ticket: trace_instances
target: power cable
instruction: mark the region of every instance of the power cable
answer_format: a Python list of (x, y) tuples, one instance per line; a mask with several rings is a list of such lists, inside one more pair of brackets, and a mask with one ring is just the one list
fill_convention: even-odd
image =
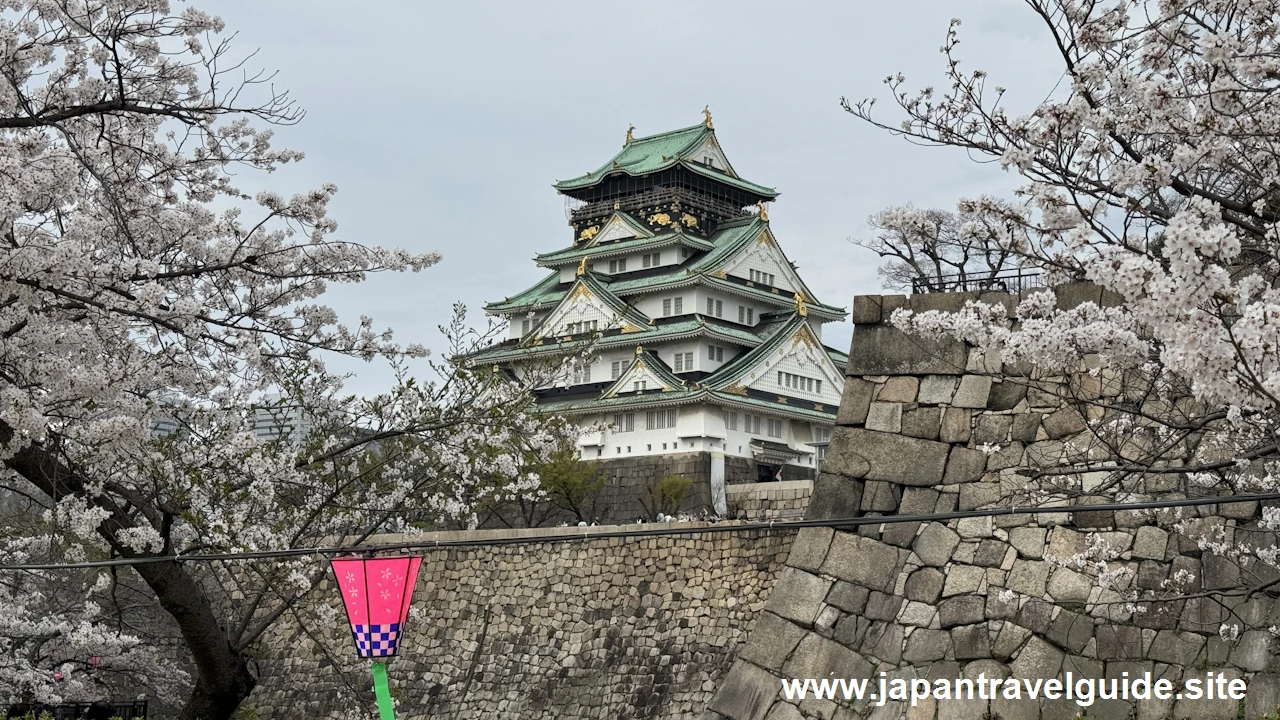
[(872, 516), (790, 521), (746, 522), (725, 521), (707, 526), (683, 527), (681, 523), (664, 523), (662, 527), (591, 532), (589, 528), (569, 528), (563, 533), (509, 537), (442, 540), (421, 540), (374, 545), (298, 548), (274, 551), (156, 556), (70, 563), (0, 564), (0, 571), (48, 571), (102, 568), (169, 562), (189, 563), (284, 559), (315, 555), (362, 554), (402, 550), (519, 545), (604, 539), (762, 531), (787, 531), (818, 527), (844, 528), (874, 525), (1020, 515), (1147, 510), (1280, 500), (1280, 492), (1257, 494), (1218, 496), (1157, 501), (1080, 505), (1076, 504), (1039, 507), (1025, 506), (911, 515)]

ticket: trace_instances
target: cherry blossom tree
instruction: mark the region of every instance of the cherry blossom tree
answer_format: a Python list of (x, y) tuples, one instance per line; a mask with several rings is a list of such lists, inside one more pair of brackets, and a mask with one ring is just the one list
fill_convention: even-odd
[[(1280, 322), (1280, 21), (1280, 4), (1272, 0), (1025, 0), (1039, 19), (1064, 71), (1062, 90), (1024, 115), (1006, 111), (1003, 88), (989, 86), (987, 72), (963, 70), (958, 52), (960, 20), (953, 20), (944, 45), (946, 88), (909, 91), (902, 75), (888, 77), (898, 119), (881, 119), (871, 99), (843, 105), (864, 121), (918, 143), (963, 148), (977, 159), (994, 161), (1024, 178), (1016, 202), (984, 207), (1025, 232), (1027, 242), (1009, 246), (1024, 261), (1045, 268), (1050, 282), (1085, 279), (1103, 287), (1111, 301), (1062, 309), (1048, 292), (1031, 293), (1013, 308), (974, 302), (957, 314), (896, 312), (895, 323), (913, 332), (961, 338), (999, 356), (1007, 367), (1029, 367), (1031, 380), (1065, 372), (1124, 385), (1126, 392), (1087, 394), (1089, 430), (1102, 452), (1084, 451), (1060, 467), (1031, 470), (1032, 491), (1060, 496), (1067, 477), (1102, 476), (1095, 491), (1119, 499), (1280, 490)], [(1188, 517), (1178, 523), (1186, 539), (1238, 568), (1234, 586), (1185, 593), (1202, 599), (1247, 598), (1280, 587), (1275, 536), (1280, 512), (1264, 507), (1262, 522), (1241, 524), (1230, 537), (1222, 527), (1196, 530)], [(1099, 582), (1121, 587), (1104, 556), (1097, 567)], [(1169, 590), (1193, 589), (1194, 578), (1172, 578)], [(1223, 624), (1227, 636), (1240, 628)]]
[[(1001, 287), (999, 278), (1010, 271), (1016, 271), (1020, 258), (1013, 249), (1025, 243), (1024, 227), (1006, 222), (1003, 204), (993, 198), (979, 201), (961, 201), (957, 213), (939, 209), (920, 209), (910, 205), (887, 208), (871, 216), (867, 222), (874, 231), (874, 237), (853, 239), (855, 244), (875, 252), (885, 260), (878, 270), (884, 286), (891, 289), (939, 292), (980, 288), (995, 289)], [(991, 206), (1000, 210), (992, 213)]]
[[(359, 543), (375, 531), (415, 531), (411, 520), (474, 522), (475, 506), (535, 491), (539, 480), (527, 467), (563, 442), (564, 429), (528, 413), (535, 375), (518, 384), (498, 373), (430, 359), (422, 346), (400, 346), (368, 317), (349, 327), (318, 300), (330, 283), (359, 283), (374, 273), (425, 270), (441, 258), (341, 240), (326, 207), (337, 189), (329, 184), (291, 197), (241, 191), (236, 178), (302, 160), (301, 153), (272, 146), (272, 126), (298, 122), (303, 113), (263, 75), (234, 56), (220, 20), (193, 8), (174, 9), (167, 0), (7, 0), (0, 11), (0, 366), (0, 485), (7, 505), (25, 519), (0, 533), (0, 562), (128, 561), (108, 574), (0, 573), (0, 694), (68, 697), (92, 684), (77, 663), (98, 654), (104, 667), (186, 695), (181, 718), (226, 719), (254, 687), (252, 647), (325, 570), (316, 557), (279, 562), (180, 563), (184, 556)], [(351, 396), (324, 363), (334, 355), (390, 362), (398, 381), (372, 398)], [(159, 611), (190, 657), (166, 660), (111, 594), (124, 587), (133, 608), (144, 600)], [(469, 331), (460, 309), (445, 333), (444, 358), (453, 358), (486, 343), (492, 331)], [(272, 412), (294, 420), (294, 430), (268, 443), (255, 438), (255, 421)], [(187, 686), (174, 664), (191, 668)]]

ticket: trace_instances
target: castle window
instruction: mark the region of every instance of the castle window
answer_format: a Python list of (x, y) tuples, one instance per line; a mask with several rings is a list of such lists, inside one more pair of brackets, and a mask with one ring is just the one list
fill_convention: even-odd
[(735, 431), (738, 429), (737, 416), (737, 412), (725, 411), (724, 415), (727, 429)]
[(642, 380), (633, 382), (633, 392), (639, 392), (647, 390), (647, 380)]
[(612, 417), (616, 432), (630, 432), (634, 431), (634, 413), (626, 413), (624, 414), (616, 414)]
[(677, 372), (693, 371), (693, 352), (687, 352), (685, 353), (675, 353), (674, 360), (674, 370)]
[(708, 345), (708, 359), (717, 362), (723, 362), (723, 347)]
[(522, 335), (528, 333), (530, 329), (530, 320), (527, 318), (522, 320), (521, 327), (521, 331)]
[(626, 270), (626, 258), (609, 260), (609, 273), (613, 274), (625, 272)]
[(648, 411), (646, 414), (646, 428), (650, 430), (661, 429), (674, 428), (677, 420), (677, 409), (665, 409), (667, 410)]
[(573, 384), (591, 383), (591, 364), (583, 364), (575, 364), (573, 371)]
[(752, 269), (749, 271), (750, 281), (771, 286), (775, 286), (775, 275), (771, 273), (767, 273), (757, 270)]
[(658, 267), (661, 263), (661, 253), (659, 252), (648, 254), (644, 254), (642, 257), (642, 268)]
[(707, 315), (717, 317), (723, 317), (723, 306), (722, 301), (711, 298), (707, 298)]
[(799, 390), (803, 392), (817, 394), (821, 393), (822, 381), (816, 379), (785, 372), (778, 371), (777, 376), (777, 384), (781, 387)]
[(621, 374), (623, 367), (623, 361), (613, 361), (611, 364), (611, 379), (617, 379)]
[(761, 434), (762, 417), (749, 414), (744, 414), (744, 431), (748, 433), (757, 435)]
[(678, 315), (682, 314), (682, 297), (678, 297), (673, 299), (674, 307), (674, 314)]
[(782, 436), (783, 421), (779, 419), (767, 419), (767, 433), (769, 437), (781, 438)]
[(681, 247), (681, 258), (683, 259), (689, 257), (691, 253), (690, 249), (686, 247)]

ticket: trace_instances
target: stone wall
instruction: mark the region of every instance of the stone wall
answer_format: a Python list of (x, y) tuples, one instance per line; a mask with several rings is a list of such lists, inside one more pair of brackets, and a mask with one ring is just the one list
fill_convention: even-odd
[[(1242, 568), (1204, 549), (1201, 540), (1232, 544), (1276, 539), (1258, 531), (1256, 503), (1194, 507), (1178, 511), (1011, 515), (932, 522), (863, 525), (857, 532), (801, 529), (766, 608), (711, 704), (707, 717), (752, 720), (1024, 719), (1077, 717), (1082, 709), (1069, 700), (929, 701), (919, 707), (781, 699), (779, 678), (877, 678), (880, 671), (903, 678), (1012, 677), (1028, 678), (1137, 676), (1145, 672), (1177, 682), (1211, 670), (1250, 679), (1248, 700), (1102, 700), (1087, 709), (1089, 718), (1260, 718), (1280, 707), (1280, 657), (1268, 627), (1280, 624), (1280, 606), (1269, 591), (1236, 596), (1221, 591), (1278, 579), (1270, 568)], [(905, 335), (888, 322), (894, 308), (957, 310), (972, 294), (856, 297), (854, 304), (855, 330), (840, 416), (806, 515), (811, 519), (868, 515), (921, 514), (1016, 505), (1040, 479), (1034, 469), (1074, 469), (1087, 462), (1158, 452), (1166, 468), (1175, 469), (1188, 458), (1186, 443), (1165, 449), (1136, 448), (1137, 438), (1103, 432), (1120, 407), (1149, 407), (1148, 388), (1086, 362), (1074, 372), (1049, 377), (998, 363), (959, 342), (928, 342)], [(1061, 488), (1053, 504), (1178, 497), (1202, 493), (1179, 472), (1125, 473), (1120, 484), (1108, 472), (1054, 475)], [(1110, 301), (1093, 286), (1057, 287), (1059, 308)], [(1071, 561), (1091, 557), (1101, 548), (1108, 548), (1107, 572), (1119, 571), (1114, 589), (1097, 583), (1098, 565)], [(1224, 624), (1246, 630), (1235, 640), (1219, 636)], [(988, 294), (982, 300), (1014, 304), (1015, 296)]]
[(752, 520), (798, 519), (803, 517), (812, 492), (813, 482), (808, 480), (773, 482), (730, 485), (726, 488), (726, 498), (729, 517)]
[[(605, 475), (605, 484), (589, 504), (588, 514), (595, 522), (605, 524), (654, 520), (652, 494), (655, 484), (665, 476), (674, 475), (691, 478), (693, 482), (689, 495), (681, 504), (679, 510), (688, 514), (713, 513), (710, 485), (711, 457), (709, 452), (690, 452), (596, 460)], [(725, 457), (725, 484), (730, 487), (742, 484), (757, 484), (757, 469), (754, 461), (746, 458)], [(488, 529), (526, 526), (526, 521), (519, 505), (504, 506), (481, 518), (481, 527)], [(577, 524), (576, 516), (547, 504), (531, 512), (538, 526), (545, 527), (561, 524)], [(812, 481), (813, 469), (785, 466), (783, 472), (784, 482)], [(751, 500), (749, 517), (755, 518), (759, 504)], [(730, 517), (738, 517), (739, 513), (731, 512)]]
[[(426, 551), (403, 648), (388, 667), (399, 720), (519, 718), (699, 718), (764, 604), (794, 536), (786, 529), (639, 538), (590, 538), (613, 527), (583, 528), (584, 540)], [(314, 589), (295, 614), (285, 616), (259, 655), (259, 684), (243, 710), (242, 717), (276, 720), (364, 717), (373, 709), (368, 666), (355, 661), (350, 634), (343, 622), (323, 623), (319, 618), (338, 609), (331, 580)], [(426, 539), (531, 537), (565, 532), (564, 527), (530, 530), (441, 533)]]

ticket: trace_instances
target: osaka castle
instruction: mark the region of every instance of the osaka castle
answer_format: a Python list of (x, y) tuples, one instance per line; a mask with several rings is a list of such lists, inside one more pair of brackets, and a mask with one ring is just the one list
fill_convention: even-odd
[(640, 138), (629, 129), (620, 151), (598, 168), (554, 185), (568, 199), (570, 234), (566, 245), (533, 258), (548, 274), (533, 286), (486, 306), (487, 313), (507, 320), (510, 337), (469, 357), (472, 366), (493, 365), (518, 376), (533, 363), (561, 363), (561, 372), (537, 392), (540, 410), (572, 418), (587, 429), (580, 441), (582, 458), (606, 462), (634, 460), (670, 465), (688, 454), (711, 456), (711, 473), (731, 482), (812, 478), (821, 448), (813, 445), (828, 440), (842, 392), (846, 354), (822, 345), (822, 324), (845, 318), (844, 309), (819, 302), (782, 249), (766, 212), (777, 191), (742, 178), (729, 162), (716, 137), (709, 110), (701, 124)]

